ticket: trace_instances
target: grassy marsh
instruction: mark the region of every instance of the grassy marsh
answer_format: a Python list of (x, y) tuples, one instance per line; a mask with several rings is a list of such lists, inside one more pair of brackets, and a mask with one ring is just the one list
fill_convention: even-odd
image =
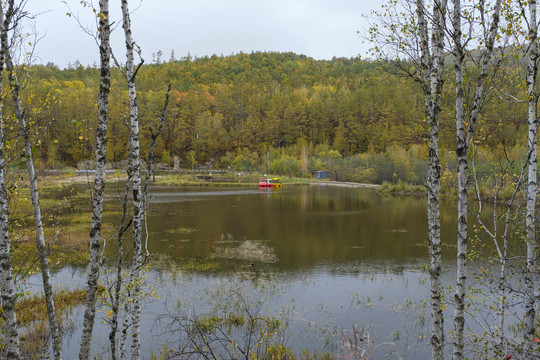
[[(49, 358), (48, 348), (49, 344), (47, 340), (49, 336), (48, 319), (45, 300), (43, 295), (39, 294), (30, 295), (22, 293), (16, 304), (17, 316), (17, 322), (21, 330), (20, 334), (21, 350), (22, 354), (25, 359), (40, 359)], [(55, 307), (60, 329), (65, 332), (74, 326), (69, 319), (69, 315), (74, 307), (84, 304), (86, 300), (86, 289), (80, 289), (70, 290), (66, 289), (61, 289), (55, 293)], [(99, 286), (98, 293), (102, 295), (104, 288)], [(0, 317), (0, 327), (3, 327), (3, 318)], [(2, 309), (0, 306), (0, 316), (2, 313)], [(0, 349), (0, 356), (3, 355)]]
[[(55, 268), (76, 264), (85, 264), (88, 260), (88, 253), (89, 231), (91, 222), (90, 199), (90, 191), (72, 192), (69, 195), (61, 198), (55, 198), (44, 196), (46, 192), (41, 194), (40, 201), (46, 244), (48, 249), (50, 267)], [(32, 273), (39, 271), (39, 261), (37, 249), (35, 243), (35, 232), (33, 216), (33, 206), (28, 188), (22, 187), (11, 193), (10, 201), (10, 236), (12, 251), (13, 266), (17, 272)], [(102, 231), (104, 238), (109, 237), (116, 231), (116, 224), (106, 220), (116, 218), (121, 214), (119, 204), (113, 201), (105, 201), (104, 206), (104, 220)]]
[[(156, 184), (160, 185), (179, 186), (205, 186), (228, 187), (257, 187), (261, 178), (270, 178), (279, 177), (276, 175), (269, 175), (261, 173), (239, 173), (235, 172), (219, 173), (213, 173), (210, 169), (208, 172), (192, 173), (172, 173), (156, 176)], [(301, 185), (309, 185), (312, 179), (289, 177), (283, 177), (282, 182), (284, 186)], [(205, 176), (210, 176), (211, 173), (211, 179)]]

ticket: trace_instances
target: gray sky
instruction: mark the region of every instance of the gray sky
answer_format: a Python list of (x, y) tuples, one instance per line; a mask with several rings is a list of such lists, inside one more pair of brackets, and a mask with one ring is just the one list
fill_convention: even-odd
[[(383, 0), (197, 0), (186, 1), (170, 0), (131, 0), (130, 8), (134, 8), (140, 4), (132, 16), (134, 38), (141, 47), (146, 62), (151, 62), (153, 53), (162, 50), (164, 60), (168, 59), (173, 48), (177, 59), (189, 53), (193, 56), (218, 55), (228, 55), (242, 51), (248, 53), (255, 51), (291, 51), (318, 59), (330, 59), (334, 56), (345, 57), (364, 56), (368, 47), (357, 33), (366, 29), (365, 19), (361, 15), (368, 15), (372, 9), (379, 8)], [(29, 0), (26, 9), (33, 13), (42, 13), (36, 19), (37, 32), (44, 36), (38, 44), (36, 53), (37, 62), (44, 63), (51, 61), (63, 68), (78, 59), (83, 65), (98, 63), (98, 48), (93, 38), (83, 32), (75, 20), (67, 16), (68, 8), (61, 0)], [(65, 0), (73, 12), (78, 13), (83, 23), (95, 30), (93, 11), (82, 7), (79, 0)], [(113, 34), (113, 50), (119, 60), (124, 58), (122, 27), (118, 27)], [(120, 24), (120, 0), (110, 0), (112, 20)], [(99, 0), (93, 0), (97, 7)]]

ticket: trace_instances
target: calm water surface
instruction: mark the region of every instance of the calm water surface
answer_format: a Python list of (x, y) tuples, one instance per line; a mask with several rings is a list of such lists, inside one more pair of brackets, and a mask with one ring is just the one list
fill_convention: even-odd
[[(215, 246), (224, 240), (263, 240), (273, 248), (279, 260), (273, 267), (280, 271), (318, 271), (329, 266), (341, 266), (348, 263), (393, 266), (417, 266), (426, 259), (426, 208), (424, 199), (411, 197), (405, 198), (385, 197), (372, 190), (334, 187), (294, 187), (278, 191), (258, 190), (216, 189), (153, 187), (153, 198), (148, 220), (148, 228), (151, 240), (148, 247), (152, 254), (167, 254), (178, 258), (204, 255), (213, 252)], [(453, 237), (453, 216), (443, 214), (443, 231)]]
[[(210, 274), (176, 272), (174, 265), (149, 269), (147, 282), (161, 296), (146, 298), (143, 319), (143, 354), (158, 353), (162, 343), (174, 345), (180, 335), (167, 326), (167, 313), (176, 311), (178, 300), (192, 311), (201, 314), (209, 311), (208, 304), (219, 297), (215, 289), (233, 288), (263, 302), (270, 312), (285, 314), (289, 323), (289, 345), (294, 349), (343, 354), (343, 343), (338, 334), (356, 327), (364, 329), (379, 345), (373, 349), (375, 359), (391, 354), (411, 359), (429, 359), (429, 338), (428, 309), (421, 302), (429, 296), (426, 272), (422, 270), (427, 263), (426, 228), (426, 207), (424, 198), (382, 196), (372, 189), (313, 187), (286, 187), (282, 191), (236, 188), (151, 187), (152, 202), (148, 215), (148, 249), (152, 256), (170, 264), (191, 257), (202, 258), (225, 248), (236, 249), (247, 241), (255, 242), (276, 257), (269, 263), (248, 258), (223, 260), (224, 271)], [(54, 275), (56, 283), (75, 287), (85, 282), (84, 269), (63, 268)], [(443, 237), (450, 242), (455, 238), (455, 209), (443, 206), (441, 215)], [(80, 326), (75, 325), (72, 336), (64, 341), (67, 360), (77, 358)], [(97, 325), (94, 352), (106, 356), (107, 334), (105, 325)], [(455, 249), (443, 248), (446, 267), (451, 277)], [(108, 186), (106, 202), (114, 202), (119, 193), (115, 186)], [(82, 323), (80, 309), (73, 314), (74, 324)], [(40, 284), (34, 278), (31, 283)]]

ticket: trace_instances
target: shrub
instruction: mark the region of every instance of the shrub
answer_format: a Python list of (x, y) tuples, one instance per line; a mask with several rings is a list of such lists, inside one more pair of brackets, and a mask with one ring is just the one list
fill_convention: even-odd
[(279, 159), (272, 161), (271, 166), (271, 171), (278, 174), (283, 175), (285, 174), (291, 177), (299, 173), (300, 161), (287, 155), (285, 155)]

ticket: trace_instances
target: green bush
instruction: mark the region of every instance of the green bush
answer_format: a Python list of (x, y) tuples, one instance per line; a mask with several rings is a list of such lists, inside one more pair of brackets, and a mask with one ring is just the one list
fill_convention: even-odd
[(287, 155), (285, 155), (279, 159), (272, 161), (271, 165), (271, 169), (272, 173), (276, 173), (282, 175), (287, 175), (291, 177), (299, 174), (300, 160)]
[(248, 148), (238, 149), (238, 153), (232, 162), (231, 166), (234, 170), (241, 171), (256, 171), (260, 169), (260, 162), (258, 154), (255, 152), (251, 152)]

